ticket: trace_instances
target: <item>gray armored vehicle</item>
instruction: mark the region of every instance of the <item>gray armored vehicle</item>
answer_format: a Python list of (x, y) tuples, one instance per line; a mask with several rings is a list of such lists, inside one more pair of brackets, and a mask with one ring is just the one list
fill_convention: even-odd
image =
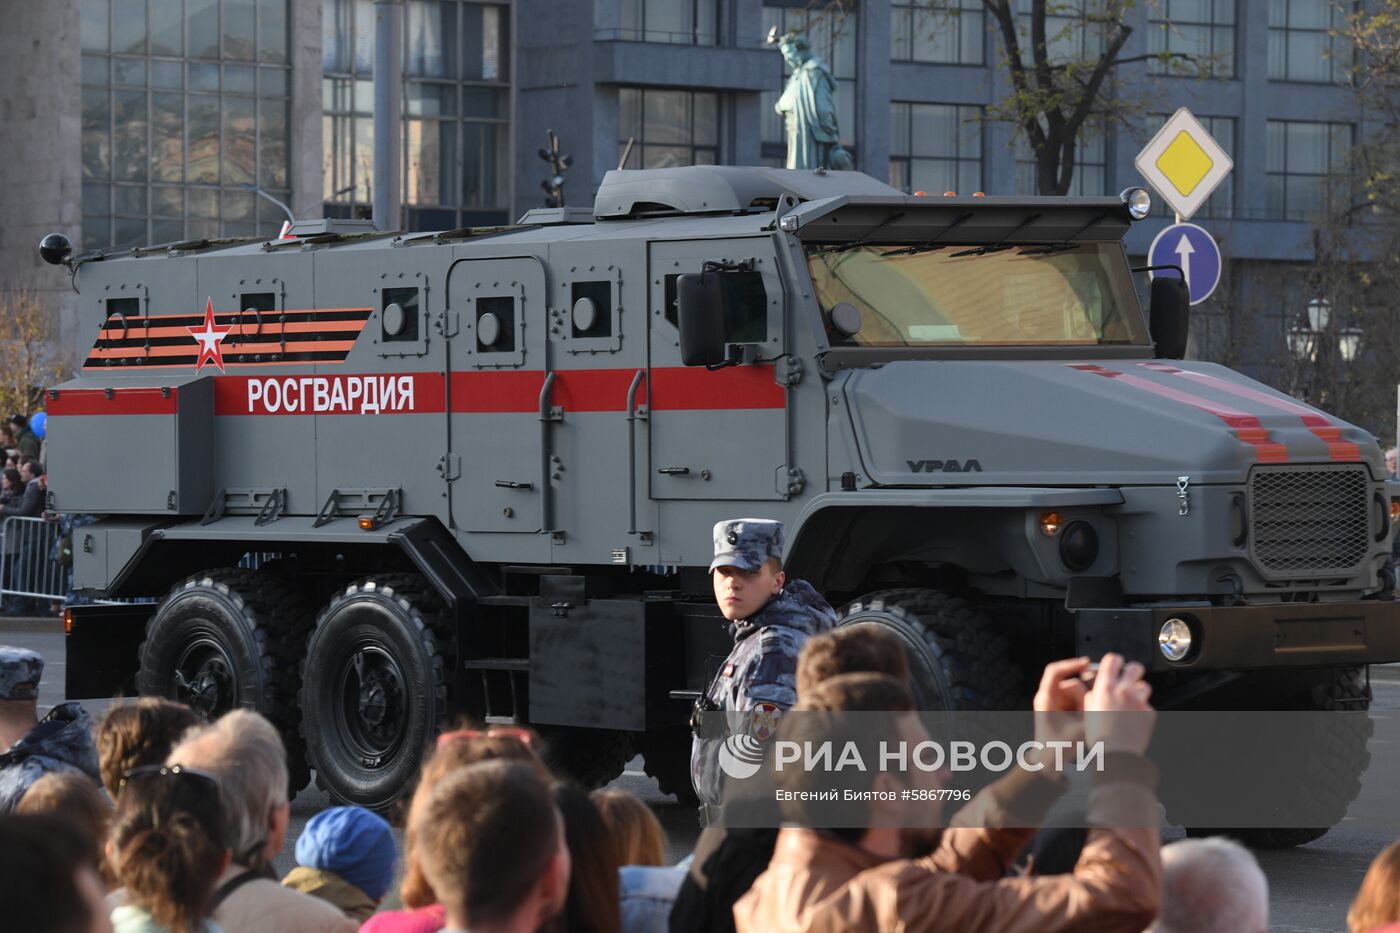
[[(1150, 667), (1161, 707), (1367, 708), (1367, 664), (1400, 659), (1400, 620), (1391, 593), (1392, 486), (1370, 435), (1220, 366), (1184, 362), (1187, 303), (1180, 280), (1159, 275), (1144, 314), (1121, 237), (1147, 210), (1145, 191), (1112, 198), (910, 197), (858, 173), (694, 167), (607, 174), (592, 209), (534, 210), (512, 227), (391, 235), (345, 222), (304, 223), (278, 241), (194, 241), (70, 258), (60, 239), (46, 240), (46, 256), (71, 268), (93, 342), (78, 378), (48, 391), (52, 508), (100, 516), (73, 541), (75, 586), (111, 598), (158, 597), (157, 603), (78, 607), (70, 615), (68, 696), (173, 695), (207, 710), (258, 708), (282, 728), (300, 783), (311, 769), (336, 799), (382, 808), (404, 792), (433, 733), (457, 717), (532, 725), (556, 762), (590, 783), (610, 780), (637, 751), (666, 790), (687, 796), (688, 705), (728, 646), (705, 572), (715, 520), (756, 514), (788, 523), (788, 571), (810, 581), (852, 620), (876, 621), (903, 636), (926, 708), (1023, 708), (1033, 675), (1051, 657), (1118, 650)], [(1321, 829), (1256, 835), (1257, 842), (1299, 843)], [(1364, 768), (1365, 742), (1337, 767)]]

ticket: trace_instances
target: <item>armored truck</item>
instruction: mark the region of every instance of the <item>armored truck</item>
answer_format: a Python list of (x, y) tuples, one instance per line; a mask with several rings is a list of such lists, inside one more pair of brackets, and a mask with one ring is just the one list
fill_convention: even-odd
[[(74, 533), (74, 586), (114, 604), (72, 607), (68, 615), (68, 695), (165, 694), (209, 711), (257, 708), (282, 729), (298, 785), (314, 774), (337, 800), (384, 808), (403, 794), (435, 732), (455, 719), (531, 725), (556, 763), (590, 784), (611, 780), (637, 752), (666, 791), (689, 795), (687, 710), (729, 645), (706, 575), (714, 521), (753, 514), (787, 523), (786, 567), (840, 605), (842, 621), (887, 625), (907, 644), (918, 697), (927, 709), (1025, 708), (1033, 677), (1049, 658), (1119, 651), (1149, 667), (1160, 707), (1366, 709), (1369, 664), (1400, 659), (1400, 624), (1389, 557), (1397, 494), (1369, 433), (1218, 365), (1183, 361), (1189, 312), (1181, 279), (1131, 269), (1122, 236), (1149, 212), (1146, 191), (1102, 198), (911, 197), (859, 173), (701, 166), (608, 173), (591, 209), (535, 209), (509, 227), (391, 234), (348, 221), (301, 222), (280, 240), (201, 240), (74, 256), (60, 237), (45, 240), (46, 257), (72, 272), (91, 346), (76, 378), (47, 390), (51, 508), (98, 518)], [(1318, 828), (1255, 838), (1290, 845), (1322, 833)], [(1364, 768), (1365, 743), (1337, 768)]]

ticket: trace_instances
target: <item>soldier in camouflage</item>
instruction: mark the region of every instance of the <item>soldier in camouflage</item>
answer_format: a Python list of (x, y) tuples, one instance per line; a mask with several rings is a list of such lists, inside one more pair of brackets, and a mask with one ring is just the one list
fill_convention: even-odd
[(30, 650), (0, 645), (0, 750), (0, 815), (12, 812), (29, 787), (46, 773), (82, 773), (100, 783), (98, 760), (89, 715), (78, 702), (59, 703), (42, 721), (37, 718), (38, 687), (45, 663), (41, 656)]
[[(714, 558), (710, 566), (717, 601), (736, 643), (697, 705), (697, 712), (765, 713), (769, 723), (796, 703), (796, 658), (808, 637), (831, 629), (835, 622), (835, 612), (811, 585), (801, 580), (786, 580), (780, 563), (784, 540), (782, 523), (773, 520), (746, 518), (718, 522), (714, 527)], [(707, 822), (715, 822), (709, 811), (722, 802), (724, 776), (718, 764), (724, 735), (701, 724), (714, 722), (717, 717), (697, 715), (691, 762), (692, 784), (705, 807)]]

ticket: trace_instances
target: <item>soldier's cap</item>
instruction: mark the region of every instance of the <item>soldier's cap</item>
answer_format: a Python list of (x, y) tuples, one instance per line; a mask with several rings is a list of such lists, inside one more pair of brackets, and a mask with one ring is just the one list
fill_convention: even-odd
[(713, 528), (714, 558), (710, 566), (710, 571), (723, 566), (733, 566), (748, 571), (757, 571), (770, 557), (781, 558), (784, 544), (784, 533), (783, 524), (777, 520), (754, 518), (742, 518), (717, 522)]
[(38, 695), (38, 686), (42, 676), (45, 661), (38, 653), (24, 648), (0, 645), (0, 700), (35, 700)]

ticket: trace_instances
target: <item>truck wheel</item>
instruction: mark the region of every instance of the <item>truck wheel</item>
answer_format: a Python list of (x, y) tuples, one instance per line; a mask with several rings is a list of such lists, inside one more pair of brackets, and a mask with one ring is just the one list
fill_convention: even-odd
[(896, 589), (871, 593), (841, 610), (839, 626), (870, 622), (888, 628), (901, 638), (907, 650), (912, 687), (920, 709), (927, 710), (1010, 710), (1027, 708), (1019, 671), (1010, 660), (1007, 640), (996, 630), (991, 620), (962, 599), (930, 589)]
[(636, 743), (637, 749), (642, 755), (645, 773), (656, 781), (661, 792), (675, 797), (680, 804), (689, 807), (699, 806), (700, 801), (694, 790), (691, 777), (690, 758), (693, 737), (689, 727), (676, 727), (638, 735)]
[[(1230, 836), (1255, 849), (1284, 849), (1303, 845), (1319, 838), (1344, 817), (1348, 807), (1361, 791), (1361, 779), (1370, 764), (1368, 744), (1373, 732), (1373, 724), (1369, 717), (1344, 717), (1334, 725), (1313, 724), (1318, 728), (1327, 728), (1327, 734), (1303, 738), (1311, 753), (1298, 762), (1295, 747), (1279, 763), (1280, 773), (1300, 773), (1297, 790), (1308, 797), (1297, 801), (1295, 811), (1318, 814), (1325, 826), (1305, 827), (1222, 829), (1187, 828), (1186, 835), (1195, 837), (1215, 835)], [(1363, 712), (1369, 710), (1372, 695), (1365, 667), (1332, 669), (1322, 682), (1278, 707), (1282, 709)], [(1282, 754), (1279, 749), (1261, 749), (1258, 754)]]
[(549, 769), (557, 774), (569, 776), (585, 788), (591, 790), (606, 785), (623, 773), (627, 761), (634, 755), (632, 733), (607, 729), (540, 725), (531, 727), (541, 737), (544, 746), (541, 758)]
[(332, 598), (318, 618), (310, 638), (303, 667), (301, 701), (307, 752), (319, 785), (341, 802), (385, 811), (400, 798), (415, 779), (430, 742), (441, 729), (447, 712), (446, 666), (442, 648), (450, 644), (451, 630), (444, 605), (421, 577), (413, 574), (391, 574), (356, 582)]
[(253, 708), (276, 725), (287, 751), (290, 796), (308, 784), (309, 776), (299, 730), (300, 712), (296, 702), (299, 679), (299, 664), (311, 615), (296, 590), (287, 582), (256, 571), (225, 568), (194, 575), (173, 587), (147, 625), (146, 638), (139, 648), (138, 693), (177, 699), (212, 719), (234, 708)]

